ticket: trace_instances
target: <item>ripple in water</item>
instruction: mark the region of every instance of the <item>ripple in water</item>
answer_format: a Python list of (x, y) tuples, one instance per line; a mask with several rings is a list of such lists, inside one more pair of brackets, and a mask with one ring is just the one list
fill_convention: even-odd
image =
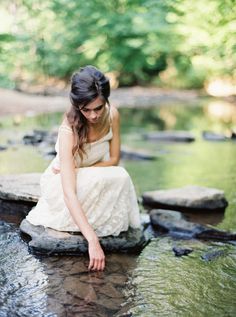
[[(137, 267), (133, 273), (132, 280), (127, 291), (130, 296), (130, 302), (132, 307), (129, 311), (134, 317), (173, 316), (179, 316), (183, 317), (196, 316), (200, 317), (231, 316), (236, 316), (236, 310), (235, 294), (236, 284), (236, 246), (217, 242), (205, 243), (194, 240), (180, 241), (175, 241), (170, 238), (162, 238), (160, 239), (154, 239), (143, 251), (139, 258)], [(194, 251), (187, 256), (175, 257), (172, 247), (179, 244), (188, 248), (191, 247)], [(209, 258), (204, 260), (206, 254), (214, 254), (217, 255)], [(131, 293), (135, 288), (135, 293)]]
[(106, 256), (106, 268), (104, 272), (92, 272), (88, 273), (88, 258), (84, 256), (62, 256), (40, 257), (29, 254), (27, 244), (21, 240), (18, 229), (13, 226), (0, 221), (0, 246), (1, 250), (0, 261), (0, 317), (63, 317), (67, 316), (94, 317), (115, 316), (126, 312), (129, 306), (125, 304), (125, 296), (123, 293), (123, 289), (132, 270), (136, 265), (136, 256), (125, 254), (111, 254)]
[(20, 240), (19, 233), (11, 226), (1, 221), (0, 226), (0, 247), (1, 251), (0, 258), (0, 317), (18, 316), (23, 317), (37, 317), (52, 317), (53, 315), (46, 312), (47, 299), (46, 292), (48, 285), (48, 281), (43, 269), (42, 264), (35, 258), (29, 254), (27, 245)]

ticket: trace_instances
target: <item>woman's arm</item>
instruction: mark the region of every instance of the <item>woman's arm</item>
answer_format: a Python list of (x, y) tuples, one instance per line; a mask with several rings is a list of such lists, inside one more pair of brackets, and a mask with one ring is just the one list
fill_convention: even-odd
[(118, 165), (120, 158), (120, 118), (118, 110), (114, 107), (111, 107), (112, 115), (112, 128), (113, 136), (111, 141), (110, 142), (110, 159), (106, 161), (103, 161), (95, 163), (93, 166), (100, 167), (98, 166), (102, 167)]
[(74, 142), (74, 137), (72, 132), (63, 130), (59, 132), (59, 150), (60, 168), (60, 172), (64, 196), (64, 200), (66, 205), (69, 210), (72, 217), (74, 221), (88, 242), (89, 252), (90, 261), (88, 269), (99, 270), (103, 270), (105, 266), (105, 258), (104, 253), (101, 247), (97, 236), (91, 225), (89, 223), (82, 209), (82, 207), (78, 200), (76, 192), (76, 174), (74, 164), (74, 159), (72, 154), (72, 150)]

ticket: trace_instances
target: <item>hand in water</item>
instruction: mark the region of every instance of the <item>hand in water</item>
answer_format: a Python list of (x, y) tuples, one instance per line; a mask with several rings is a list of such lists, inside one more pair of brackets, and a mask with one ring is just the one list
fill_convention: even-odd
[(101, 271), (103, 271), (105, 267), (105, 256), (103, 251), (100, 245), (99, 241), (95, 242), (89, 243), (88, 249), (90, 262), (89, 263), (88, 270)]

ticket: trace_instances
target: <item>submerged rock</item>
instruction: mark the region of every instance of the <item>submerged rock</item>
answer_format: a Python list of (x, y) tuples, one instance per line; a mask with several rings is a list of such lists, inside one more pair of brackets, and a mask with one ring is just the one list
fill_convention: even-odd
[[(82, 254), (87, 252), (88, 248), (87, 240), (79, 233), (75, 233), (63, 232), (41, 226), (35, 226), (33, 225), (25, 219), (21, 222), (20, 227), (21, 231), (25, 233), (30, 236), (32, 240), (28, 243), (31, 250), (37, 253), (56, 254)], [(99, 238), (101, 245), (105, 251), (139, 253), (149, 241), (147, 241), (143, 234), (141, 230), (135, 229), (130, 228), (127, 232), (122, 232), (118, 237), (112, 236), (103, 237)]]
[(181, 247), (174, 246), (172, 249), (175, 254), (175, 256), (185, 256), (194, 251), (192, 250), (194, 249)]
[(152, 132), (144, 134), (144, 139), (152, 141), (162, 141), (181, 142), (190, 142), (195, 141), (195, 138), (193, 134), (187, 131), (155, 131), (157, 132)]
[(209, 239), (229, 241), (232, 240), (236, 240), (236, 233), (232, 233), (207, 226), (187, 221), (182, 215), (179, 211), (155, 209), (150, 212), (151, 225), (152, 224), (154, 228), (166, 232), (171, 235), (181, 238), (188, 238)]
[(194, 210), (198, 211), (203, 210), (224, 210), (228, 204), (223, 191), (218, 189), (196, 186), (187, 186), (185, 187), (165, 190), (161, 190), (146, 192), (142, 195), (143, 200), (143, 204), (147, 206), (160, 208), (167, 209), (181, 210), (183, 211)]
[(213, 249), (215, 250), (209, 251), (207, 252), (202, 255), (201, 254), (201, 258), (205, 261), (211, 261), (221, 256), (225, 256), (226, 254), (225, 250)]

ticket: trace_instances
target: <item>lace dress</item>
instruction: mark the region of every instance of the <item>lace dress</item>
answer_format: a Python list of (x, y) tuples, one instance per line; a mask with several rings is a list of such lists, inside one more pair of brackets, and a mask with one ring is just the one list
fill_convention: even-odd
[[(103, 167), (93, 167), (92, 165), (99, 161), (105, 161), (109, 159), (109, 142), (112, 138), (112, 129), (110, 128), (109, 132), (103, 137), (95, 142), (87, 143), (85, 149), (87, 154), (81, 163), (79, 155), (76, 158), (76, 163), (79, 168), (76, 168), (76, 185), (78, 199), (89, 222), (94, 229), (98, 236), (119, 235), (120, 232), (127, 230), (129, 226), (133, 228), (140, 228), (140, 218), (136, 195), (132, 181), (128, 173), (124, 168), (119, 166)], [(59, 166), (59, 155), (57, 154), (43, 174), (40, 181), (41, 192), (41, 196), (37, 204), (29, 213), (26, 218), (32, 225), (40, 225), (62, 231), (80, 231), (78, 226), (74, 222), (64, 201), (60, 173), (54, 174), (51, 168)], [(68, 126), (61, 125), (59, 129), (66, 133), (72, 133), (72, 131)], [(58, 154), (58, 143), (58, 139), (55, 148)]]

